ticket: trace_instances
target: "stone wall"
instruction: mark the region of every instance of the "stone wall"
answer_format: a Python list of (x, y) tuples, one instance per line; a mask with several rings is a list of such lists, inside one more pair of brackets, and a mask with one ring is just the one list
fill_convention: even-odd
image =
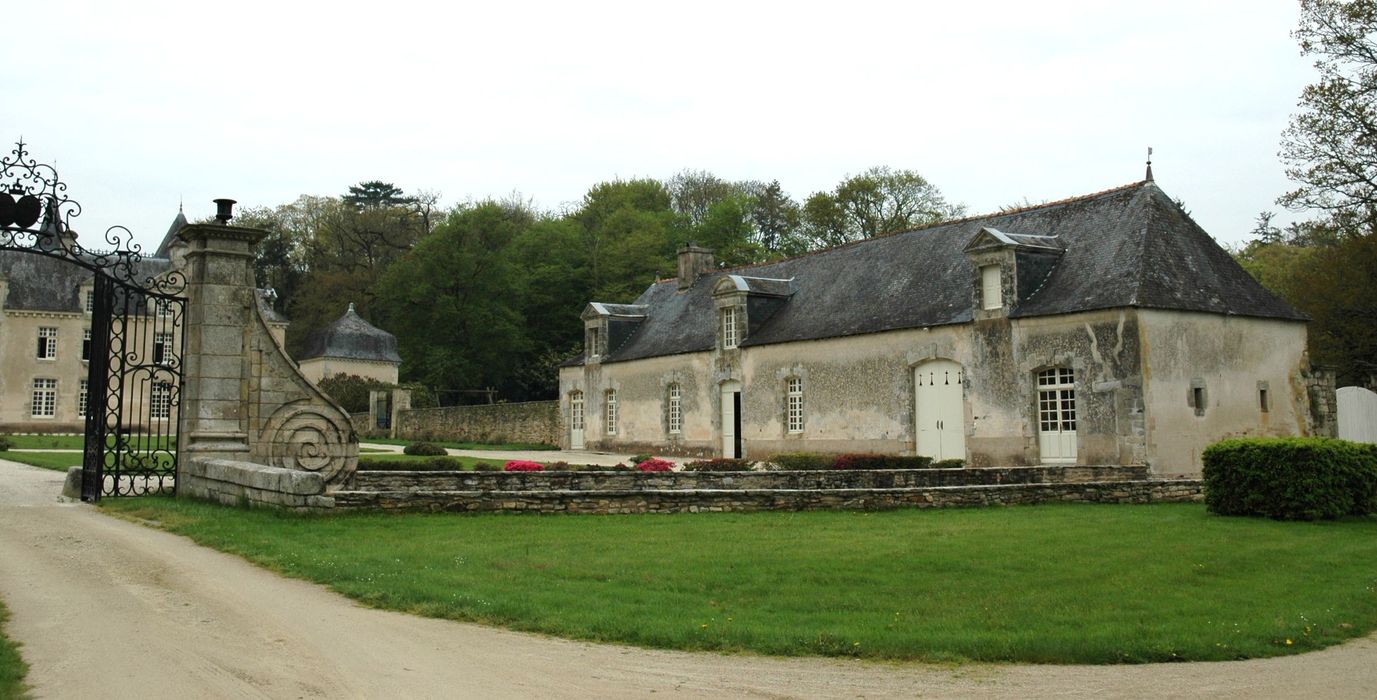
[(1048, 484), (1011, 484), (893, 489), (754, 489), (623, 491), (514, 491), (336, 492), (337, 507), (348, 509), (473, 512), (584, 513), (594, 514), (629, 513), (736, 512), (776, 510), (877, 509), (1017, 505), (1057, 502), (1111, 503), (1184, 502), (1203, 500), (1201, 480), (1144, 480), (1140, 481)]
[(334, 498), (324, 495), (326, 483), (321, 473), (273, 467), (242, 461), (202, 458), (188, 459), (178, 478), (177, 489), (178, 496), (206, 499), (228, 505), (281, 508), (303, 512), (324, 510), (335, 507)]
[(1144, 480), (1149, 475), (1145, 467), (1073, 466), (1028, 467), (961, 469), (851, 470), (716, 472), (673, 472), (643, 473), (626, 471), (516, 472), (440, 471), (359, 471), (356, 489), (370, 491), (407, 492), (474, 491), (478, 492), (561, 491), (758, 490), (807, 490), (915, 488), (982, 485), (1054, 483), (1101, 483)]
[(562, 432), (559, 401), (532, 402), (458, 406), (400, 411), (397, 418), (397, 434), (400, 438), (417, 440), (426, 439), (485, 442), (520, 442), (559, 445)]

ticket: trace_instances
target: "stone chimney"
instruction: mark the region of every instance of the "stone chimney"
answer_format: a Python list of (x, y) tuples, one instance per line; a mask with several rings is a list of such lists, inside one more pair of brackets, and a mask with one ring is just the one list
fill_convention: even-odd
[(699, 276), (706, 272), (713, 270), (716, 266), (715, 258), (711, 249), (698, 246), (690, 241), (678, 250), (678, 289), (683, 290), (689, 288)]

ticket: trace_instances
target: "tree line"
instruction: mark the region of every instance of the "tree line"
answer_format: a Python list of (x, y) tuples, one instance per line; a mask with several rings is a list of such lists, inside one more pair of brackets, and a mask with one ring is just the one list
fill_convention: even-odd
[(258, 284), (276, 291), (275, 306), (292, 320), (287, 337), (288, 351), (298, 357), (309, 334), (336, 320), (350, 301), (367, 320), (397, 335), (403, 381), (422, 383), (436, 391), (443, 403), (459, 403), (491, 387), (504, 400), (548, 399), (557, 393), (557, 365), (581, 351), (583, 328), (579, 315), (587, 301), (630, 303), (654, 280), (675, 274), (677, 248), (689, 241), (713, 249), (721, 265), (757, 263), (945, 220), (964, 214), (964, 207), (947, 201), (938, 188), (914, 171), (878, 166), (842, 179), (833, 189), (814, 193), (799, 204), (778, 182), (730, 181), (705, 171), (685, 170), (666, 179), (611, 180), (593, 185), (578, 203), (561, 211), (545, 210), (519, 197), (477, 200), (442, 209), (434, 192), (407, 193), (390, 182), (363, 182), (339, 196), (302, 196), (290, 204), (241, 210), (237, 224), (268, 230), (255, 262)]
[(1340, 385), (1365, 385), (1377, 389), (1377, 0), (1301, 0), (1301, 21), (1294, 34), (1303, 55), (1313, 57), (1319, 80), (1303, 89), (1297, 109), (1282, 137), (1280, 157), (1296, 187), (1277, 201), (1293, 211), (1312, 214), (1315, 218), (1282, 228), (1272, 225), (1273, 212), (1260, 213), (1249, 243), (1234, 255), (1258, 280), (1310, 316), (1309, 345), (1311, 360), (1336, 370)]

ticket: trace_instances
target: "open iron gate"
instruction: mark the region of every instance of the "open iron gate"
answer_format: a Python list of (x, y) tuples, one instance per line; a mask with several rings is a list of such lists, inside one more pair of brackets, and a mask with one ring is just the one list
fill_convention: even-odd
[[(103, 497), (174, 491), (177, 468), (177, 428), (182, 386), (186, 276), (168, 260), (144, 257), (128, 229), (118, 226), (107, 229), (103, 242), (110, 250), (87, 249), (77, 243), (69, 220), (81, 213), (81, 205), (69, 198), (54, 168), (30, 158), (21, 140), (10, 155), (0, 158), (0, 250), (59, 259), (92, 272), (92, 292), (85, 302), (92, 326), (82, 354), (89, 359), (85, 384), (85, 435), (82, 500), (95, 501)], [(60, 291), (76, 295), (77, 289)]]

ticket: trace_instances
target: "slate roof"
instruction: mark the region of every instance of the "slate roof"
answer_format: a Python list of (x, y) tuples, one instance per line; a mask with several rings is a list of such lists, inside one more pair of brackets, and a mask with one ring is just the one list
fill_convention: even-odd
[(372, 325), (359, 316), (351, 302), (344, 315), (330, 325), (312, 333), (305, 341), (305, 349), (299, 361), (323, 357), (401, 363), (395, 336)]
[[(93, 274), (89, 269), (58, 258), (15, 250), (0, 251), (0, 276), (8, 280), (8, 291), (3, 307), (12, 310), (66, 312), (85, 312), (85, 299), (81, 298), (79, 286), (92, 278)], [(172, 268), (169, 260), (154, 258), (144, 258), (140, 262), (137, 282), (142, 282), (144, 278), (160, 274)]]
[[(715, 345), (716, 319), (710, 292), (722, 274), (793, 281), (793, 293), (761, 328), (751, 330), (742, 347), (970, 322), (972, 318), (972, 272), (963, 248), (984, 226), (996, 229), (1018, 244), (1046, 241), (1029, 236), (1053, 236), (1064, 251), (1037, 290), (1011, 310), (1010, 317), (1042, 316), (1121, 307), (1181, 310), (1302, 321), (1308, 318), (1261, 286), (1150, 179), (1103, 192), (1002, 213), (969, 218), (861, 241), (781, 261), (707, 273), (681, 293), (674, 279), (655, 282), (633, 303), (646, 307), (646, 319), (629, 339), (602, 361), (611, 362), (710, 350)], [(581, 357), (564, 364), (581, 365)]]
[(175, 245), (186, 245), (176, 234), (184, 227), (188, 225), (188, 221), (180, 207), (178, 213), (174, 219), (156, 251), (152, 257), (170, 259), (170, 248)]

